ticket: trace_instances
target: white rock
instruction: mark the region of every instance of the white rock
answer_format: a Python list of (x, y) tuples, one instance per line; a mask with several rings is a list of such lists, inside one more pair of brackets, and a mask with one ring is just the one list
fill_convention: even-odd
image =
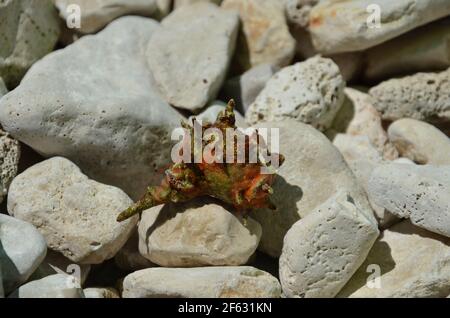
[(414, 165), (415, 163), (409, 159), (407, 158), (401, 157), (392, 161), (396, 163), (407, 164), (412, 164)]
[(450, 193), (450, 165), (444, 166), (436, 166), (428, 165), (424, 166), (405, 164), (392, 163), (392, 164), (381, 166), (374, 170), (369, 181), (368, 192), (369, 196), (376, 204), (385, 208), (397, 216), (403, 218), (410, 218), (412, 223), (427, 230), (450, 237), (450, 198), (448, 194)]
[(13, 139), (6, 133), (0, 129), (0, 203), (2, 202), (8, 191), (9, 186), (11, 182), (16, 175), (18, 171), (18, 166), (21, 152), (20, 151), (20, 145), (18, 141)]
[(353, 198), (358, 209), (367, 214), (366, 217), (376, 223), (364, 190), (351, 171), (340, 153), (323, 134), (310, 126), (291, 120), (274, 123), (261, 123), (255, 127), (279, 128), (280, 151), (285, 157), (285, 162), (280, 169), (274, 183), (274, 194), (271, 199), (278, 208), (277, 212), (266, 209), (257, 209), (250, 215), (262, 225), (263, 233), (259, 249), (268, 254), (275, 257), (280, 256), (284, 236), (291, 226), (301, 218), (308, 214), (335, 194), (339, 190), (347, 192)]
[(123, 283), (123, 298), (142, 298), (165, 297), (202, 298), (279, 298), (281, 291), (280, 285), (277, 279), (271, 275), (255, 268), (246, 266), (238, 267), (226, 266), (226, 267), (178, 268), (155, 268), (138, 271), (131, 274), (126, 277)]
[(373, 99), (374, 106), (382, 115), (382, 119), (393, 121), (404, 117), (433, 122), (450, 122), (450, 100), (447, 95), (450, 90), (450, 68), (445, 71), (438, 73), (420, 73), (402, 78), (388, 80), (372, 88), (369, 92)]
[(249, 124), (253, 124), (263, 121), (279, 121), (288, 118), (293, 118), (301, 122), (309, 124), (321, 130), (323, 130), (330, 127), (335, 116), (339, 110), (344, 100), (344, 96), (343, 92), (345, 84), (337, 66), (329, 59), (318, 57), (314, 57), (302, 62), (284, 68), (275, 74), (267, 83), (264, 89), (258, 96), (255, 101), (249, 108), (246, 114), (246, 119)]
[(8, 297), (12, 298), (84, 298), (83, 290), (81, 288), (78, 282), (71, 276), (63, 274), (56, 274), (54, 275), (48, 276), (39, 280), (33, 281), (21, 286)]
[(174, 0), (174, 8), (176, 9), (183, 6), (189, 5), (200, 2), (208, 2), (213, 3), (217, 5), (220, 5), (222, 1), (223, 0)]
[(400, 75), (439, 70), (444, 70), (450, 67), (450, 48), (448, 44), (450, 40), (450, 19), (445, 19), (424, 26), (373, 48), (366, 52), (366, 64), (363, 77), (368, 81), (377, 81)]
[(344, 192), (340, 192), (335, 196), (331, 198), (305, 217), (293, 225), (284, 238), (283, 250), (280, 259), (280, 277), (283, 293), (286, 297), (315, 298), (319, 297), (324, 298), (334, 297), (348, 281), (364, 261), (379, 233), (377, 226), (370, 220), (365, 217), (365, 213), (358, 210), (350, 196)]
[(376, 148), (383, 158), (388, 160), (392, 160), (398, 158), (398, 153), (394, 146), (389, 141), (387, 134), (382, 125), (381, 115), (378, 112), (374, 107), (369, 95), (353, 88), (345, 88), (344, 92), (346, 96), (345, 102), (334, 120), (332, 129), (347, 134), (357, 136), (367, 136), (369, 140)]
[(260, 64), (271, 64), (280, 67), (289, 65), (295, 53), (295, 41), (289, 31), (286, 20), (284, 4), (278, 0), (224, 0), (221, 7), (228, 10), (234, 10), (238, 12), (241, 19), (242, 30), (240, 35), (236, 52), (236, 60), (243, 71)]
[(139, 226), (139, 249), (142, 255), (152, 262), (164, 267), (190, 267), (212, 265), (242, 265), (246, 263), (256, 250), (261, 236), (261, 226), (251, 218), (247, 219), (247, 225), (243, 225), (238, 218), (221, 206), (211, 201), (196, 200), (191, 202), (177, 205), (171, 204), (161, 205), (148, 210), (143, 213)]
[(137, 222), (137, 216), (121, 223), (116, 221), (116, 216), (134, 202), (120, 189), (93, 181), (83, 174), (78, 167), (68, 160), (60, 157), (55, 157), (35, 165), (23, 172), (13, 180), (8, 197), (8, 211), (11, 215), (34, 224), (45, 237), (49, 248), (61, 253), (75, 263), (86, 264), (98, 264), (113, 257), (128, 239)]
[(234, 51), (238, 27), (238, 18), (236, 14), (219, 9), (215, 4), (202, 2), (179, 8), (162, 21), (162, 27), (155, 32), (148, 45), (147, 54), (148, 63), (152, 71), (160, 92), (169, 103), (177, 107), (195, 111), (205, 106), (207, 102), (215, 98), (225, 78), (230, 61)]
[[(337, 134), (332, 143), (340, 150), (350, 168), (356, 177), (359, 183), (367, 193), (368, 187), (368, 182), (371, 174), (377, 166), (383, 163), (383, 159), (380, 154), (366, 135), (359, 135)], [(377, 220), (380, 228), (387, 228), (400, 220), (398, 218), (382, 207), (377, 205), (369, 199), (370, 204)]]
[(87, 288), (83, 290), (86, 299), (87, 298), (120, 298), (118, 291), (112, 288)]
[(139, 15), (150, 16), (157, 10), (156, 1), (154, 0), (94, 0), (54, 0), (54, 2), (59, 11), (61, 18), (65, 20), (70, 20), (72, 17), (74, 12), (71, 6), (76, 5), (80, 8), (81, 16), (79, 32), (86, 33), (94, 33), (106, 26), (108, 23), (121, 16), (133, 14)]
[(0, 100), (0, 121), (4, 129), (17, 139), (32, 147), (45, 157), (63, 156), (73, 161), (91, 177), (100, 182), (120, 187), (135, 199), (139, 198), (149, 184), (159, 182), (160, 174), (154, 172), (166, 167), (170, 162), (171, 141), (170, 136), (173, 128), (179, 126), (181, 116), (158, 96), (150, 72), (147, 67), (143, 49), (147, 44), (154, 30), (159, 27), (153, 20), (137, 17), (124, 17), (113, 22), (103, 31), (94, 36), (85, 37), (66, 48), (52, 53), (36, 63), (18, 88)]
[(308, 27), (309, 23), (310, 12), (314, 6), (318, 4), (320, 0), (284, 0), (286, 8), (286, 13), (288, 21), (291, 24), (304, 28)]
[(45, 239), (34, 226), (30, 224), (0, 213), (0, 263), (3, 280), (3, 286), (5, 294), (7, 294), (26, 281), (43, 260), (45, 257), (47, 249)]
[(406, 157), (415, 162), (422, 164), (445, 165), (450, 165), (450, 140), (447, 136), (434, 126), (424, 122), (412, 119), (406, 118), (397, 121), (390, 125), (388, 131), (390, 141), (393, 143), (398, 150), (401, 156)]
[(58, 274), (67, 274), (71, 275), (78, 280), (79, 284), (82, 286), (86, 280), (89, 274), (91, 269), (91, 265), (87, 264), (76, 264), (72, 261), (65, 257), (61, 254), (53, 251), (49, 249), (45, 258), (36, 270), (34, 271), (29, 280), (31, 281), (38, 280), (51, 275)]
[(0, 75), (3, 79), (9, 88), (17, 86), (26, 72), (36, 61), (52, 51), (59, 37), (60, 29), (58, 14), (50, 0), (12, 0), (8, 1), (1, 1), (0, 6)]
[(136, 227), (136, 229), (123, 247), (119, 250), (114, 259), (115, 263), (121, 270), (130, 272), (156, 266), (156, 265), (151, 262), (140, 254), (139, 249), (139, 237), (138, 232)]
[[(309, 26), (315, 47), (322, 53), (337, 53), (364, 50), (396, 37), (417, 27), (446, 16), (450, 14), (450, 3), (446, 0), (379, 0), (375, 3), (371, 0), (336, 1), (332, 0), (323, 0), (310, 11), (310, 22)], [(375, 25), (373, 17), (375, 10), (368, 6), (376, 4), (381, 15), (379, 28)]]
[[(221, 112), (225, 110), (226, 103), (217, 100), (209, 104), (203, 112), (198, 115), (192, 116), (188, 118), (188, 122), (192, 124), (192, 119), (195, 118), (201, 123), (206, 122), (212, 123), (216, 121), (217, 117)], [(235, 111), (236, 126), (244, 128), (248, 127), (243, 116), (237, 111)]]
[[(407, 297), (412, 298), (446, 297), (450, 292), (450, 239), (443, 237), (426, 231), (411, 225), (408, 221), (404, 221), (384, 231), (373, 247), (364, 263), (337, 297), (372, 298), (376, 297), (383, 298), (403, 298)], [(380, 288), (369, 288), (376, 287), (378, 282)], [(375, 276), (379, 272), (380, 276)], [(379, 277), (379, 280), (373, 279)]]

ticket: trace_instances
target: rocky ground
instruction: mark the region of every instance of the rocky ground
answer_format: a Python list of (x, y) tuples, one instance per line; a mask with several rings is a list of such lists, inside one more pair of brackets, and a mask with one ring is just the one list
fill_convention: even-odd
[[(448, 297), (450, 288), (450, 0), (377, 0), (381, 8), (380, 28), (367, 27), (369, 0), (114, 0), (89, 1), (75, 0), (0, 0), (0, 216), (0, 297), (66, 297), (70, 298), (191, 297)], [(171, 162), (171, 133), (181, 120), (193, 115), (213, 119), (230, 97), (237, 100), (239, 126), (280, 128), (280, 151), (287, 158), (275, 182), (273, 200), (279, 211), (263, 209), (253, 211), (246, 223), (227, 206), (209, 198), (155, 207), (122, 223), (116, 223), (116, 215), (141, 196), (147, 185), (158, 183), (162, 172)], [(69, 30), (65, 20), (71, 18), (69, 4), (81, 4), (81, 28)]]

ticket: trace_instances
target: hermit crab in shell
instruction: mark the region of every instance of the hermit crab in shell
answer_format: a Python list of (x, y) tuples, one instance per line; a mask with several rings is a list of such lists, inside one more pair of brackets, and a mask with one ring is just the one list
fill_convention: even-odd
[[(284, 161), (284, 156), (269, 151), (265, 142), (256, 129), (253, 134), (244, 134), (235, 126), (234, 101), (230, 100), (224, 111), (220, 113), (214, 123), (205, 123), (201, 124), (194, 118), (191, 125), (183, 122), (184, 136), (181, 143), (185, 146), (179, 152), (180, 158), (184, 158), (165, 171), (165, 177), (159, 186), (150, 186), (142, 198), (119, 215), (116, 221), (123, 221), (154, 206), (171, 202), (185, 202), (200, 196), (211, 196), (233, 206), (237, 212), (245, 216), (250, 210), (260, 208), (268, 208), (275, 209), (269, 198), (273, 192), (272, 185), (276, 175), (273, 167), (280, 167)], [(260, 156), (259, 150), (265, 147), (265, 153), (270, 155), (271, 162), (269, 163)], [(200, 132), (200, 140), (196, 135), (196, 131)], [(239, 144), (238, 140), (244, 141)], [(277, 164), (273, 165), (274, 160)]]

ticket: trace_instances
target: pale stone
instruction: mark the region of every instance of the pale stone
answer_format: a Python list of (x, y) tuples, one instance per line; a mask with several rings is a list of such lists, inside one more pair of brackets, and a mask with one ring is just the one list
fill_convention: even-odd
[(310, 13), (313, 7), (318, 4), (320, 0), (282, 0), (285, 2), (286, 12), (287, 18), (289, 23), (300, 27), (305, 28), (309, 26)]
[(450, 239), (426, 231), (411, 225), (408, 221), (404, 221), (384, 231), (373, 247), (364, 263), (340, 293), (337, 297), (372, 298), (376, 297), (381, 298), (405, 298), (446, 297), (450, 292)]
[(93, 36), (86, 36), (64, 49), (54, 52), (35, 64), (19, 87), (0, 100), (0, 121), (4, 129), (15, 138), (28, 145), (46, 157), (63, 156), (73, 161), (91, 177), (100, 182), (120, 187), (135, 199), (139, 198), (150, 183), (158, 183), (161, 177), (161, 171), (171, 163), (170, 154), (172, 143), (170, 138), (173, 128), (179, 127), (181, 115), (160, 98), (157, 92), (145, 59), (143, 49), (158, 26), (153, 20), (137, 17), (123, 17), (113, 22), (103, 31)]
[(87, 298), (100, 298), (104, 299), (105, 298), (109, 299), (114, 298), (120, 298), (118, 291), (113, 288), (87, 288), (83, 290), (86, 299)]
[(242, 265), (246, 263), (256, 250), (261, 236), (261, 226), (249, 217), (245, 225), (235, 216), (224, 208), (213, 201), (196, 200), (185, 204), (168, 204), (155, 207), (144, 212), (139, 225), (139, 249), (142, 255), (152, 262), (164, 267), (188, 267), (214, 265)]
[(81, 286), (84, 284), (89, 274), (91, 269), (91, 265), (87, 264), (76, 264), (61, 254), (53, 251), (49, 249), (45, 258), (36, 270), (34, 271), (29, 280), (31, 281), (38, 280), (51, 275), (58, 274), (68, 274), (76, 278)]
[(317, 56), (309, 59), (284, 68), (275, 74), (268, 82), (253, 104), (249, 108), (246, 114), (246, 119), (249, 124), (253, 124), (264, 121), (280, 121), (289, 118), (293, 118), (301, 122), (309, 124), (320, 130), (324, 130), (330, 127), (336, 114), (339, 110), (344, 100), (344, 92), (345, 82), (342, 77), (336, 64), (331, 60)]
[(350, 194), (359, 210), (367, 214), (366, 217), (376, 223), (364, 190), (344, 160), (340, 153), (323, 134), (310, 126), (291, 120), (274, 123), (261, 123), (255, 128), (279, 128), (280, 151), (285, 157), (285, 162), (278, 172), (273, 186), (274, 192), (271, 199), (277, 208), (277, 212), (267, 209), (257, 209), (250, 216), (261, 224), (263, 232), (259, 249), (268, 254), (275, 257), (280, 256), (284, 236), (291, 226), (301, 218), (304, 217), (335, 194), (339, 189)]
[(4, 293), (7, 294), (26, 281), (44, 259), (47, 251), (46, 243), (44, 238), (33, 225), (0, 213), (0, 267), (3, 283)]
[(281, 291), (280, 285), (277, 279), (271, 275), (265, 272), (252, 267), (245, 266), (239, 267), (228, 266), (226, 267), (176, 268), (155, 268), (138, 271), (131, 274), (126, 277), (123, 283), (123, 298), (144, 298), (167, 297), (200, 298), (276, 298), (280, 297)]
[(200, 2), (208, 2), (213, 3), (217, 5), (220, 5), (222, 1), (223, 0), (174, 0), (174, 9), (176, 9), (183, 6), (189, 5)]
[(390, 141), (395, 145), (401, 156), (411, 159), (411, 160), (420, 164), (446, 165), (450, 165), (450, 140), (447, 136), (434, 126), (424, 122), (412, 119), (406, 118), (397, 121), (390, 125), (388, 131)]
[(400, 218), (410, 218), (413, 224), (433, 232), (450, 237), (450, 198), (448, 194), (450, 193), (450, 165), (444, 166), (439, 166), (427, 165), (423, 166), (407, 164), (392, 163), (378, 167), (373, 172), (369, 181), (368, 192), (370, 198), (378, 205), (383, 207)]
[(237, 47), (236, 58), (237, 62), (243, 70), (247, 70), (255, 66), (262, 64), (269, 64), (281, 67), (289, 65), (295, 53), (295, 41), (289, 31), (286, 20), (284, 4), (278, 0), (224, 0), (222, 3), (222, 8), (239, 12), (242, 28)]
[(333, 123), (333, 129), (339, 132), (357, 136), (367, 136), (372, 144), (373, 144), (384, 159), (391, 160), (398, 158), (398, 153), (393, 144), (389, 141), (388, 136), (382, 125), (381, 116), (375, 108), (369, 95), (356, 89), (347, 87), (344, 91), (346, 96), (344, 104), (338, 113)]
[(450, 123), (450, 100), (447, 95), (450, 90), (450, 68), (445, 71), (438, 73), (418, 73), (414, 75), (401, 78), (388, 80), (372, 88), (369, 92), (373, 99), (374, 106), (382, 115), (383, 119), (392, 121), (403, 118), (410, 118), (438, 123), (442, 122), (446, 123)]
[(84, 298), (83, 290), (81, 288), (78, 281), (71, 276), (63, 274), (56, 274), (54, 275), (48, 276), (39, 280), (33, 281), (21, 286), (8, 297), (12, 298)]
[(365, 217), (365, 213), (358, 210), (350, 196), (344, 192), (340, 192), (318, 207), (304, 218), (295, 223), (287, 233), (284, 239), (283, 250), (280, 259), (280, 279), (284, 296), (289, 297), (313, 298), (334, 297), (339, 292), (364, 261), (379, 233), (377, 226), (370, 220)]
[[(379, 0), (375, 3), (371, 0), (347, 0), (341, 1), (323, 0), (311, 10), (309, 28), (311, 32), (314, 45), (319, 52), (326, 54), (364, 50), (396, 37), (415, 28), (450, 14), (450, 2), (446, 0)], [(376, 3), (380, 16), (380, 26), (376, 27), (374, 17), (375, 9), (368, 6)]]
[(75, 263), (86, 264), (98, 264), (113, 257), (128, 239), (137, 222), (137, 216), (121, 223), (116, 221), (117, 215), (133, 203), (131, 199), (120, 189), (93, 181), (81, 172), (79, 168), (67, 159), (59, 157), (54, 157), (31, 167), (19, 175), (13, 180), (8, 197), (8, 211), (11, 215), (34, 224), (46, 239), (48, 247), (61, 253)]
[(155, 12), (157, 8), (155, 0), (81, 0), (54, 0), (55, 5), (58, 9), (61, 17), (64, 21), (72, 19), (74, 12), (73, 5), (78, 5), (81, 14), (80, 19), (80, 26), (77, 30), (83, 33), (94, 33), (106, 26), (109, 23), (120, 16), (129, 15), (139, 15), (150, 16)]
[(12, 138), (6, 133), (0, 129), (0, 203), (2, 202), (8, 191), (9, 186), (12, 181), (18, 172), (18, 168), (21, 151), (20, 145), (18, 141)]
[(239, 22), (236, 14), (222, 10), (212, 3), (201, 2), (187, 6), (183, 6), (172, 13), (162, 21), (162, 26), (151, 39), (146, 53), (149, 66), (152, 71), (160, 92), (167, 102), (177, 107), (194, 111), (199, 110), (215, 97), (224, 81), (230, 61), (234, 51)]
[(366, 52), (366, 64), (363, 77), (369, 81), (376, 81), (400, 75), (410, 74), (418, 72), (422, 72), (444, 70), (450, 67), (450, 47), (448, 43), (450, 42), (450, 19), (445, 19), (422, 27), (373, 48)]
[(30, 67), (38, 60), (53, 50), (59, 36), (60, 28), (58, 14), (50, 0), (9, 0), (0, 2), (0, 75), (10, 89), (18, 85), (20, 81)]

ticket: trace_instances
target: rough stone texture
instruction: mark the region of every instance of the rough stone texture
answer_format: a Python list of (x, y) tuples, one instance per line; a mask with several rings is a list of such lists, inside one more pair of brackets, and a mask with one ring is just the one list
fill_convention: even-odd
[(136, 229), (128, 240), (126, 244), (122, 247), (116, 255), (114, 259), (115, 263), (121, 270), (130, 272), (156, 266), (156, 265), (151, 262), (140, 254), (138, 246), (139, 244), (139, 237), (138, 232), (136, 227)]
[(313, 7), (319, 3), (319, 0), (284, 0), (285, 4), (287, 18), (289, 23), (306, 29), (309, 25), (310, 13)]
[(52, 51), (58, 39), (60, 31), (59, 19), (57, 13), (50, 0), (11, 0), (7, 1), (1, 1), (0, 6), (0, 75), (10, 89), (18, 85), (20, 81), (28, 69), (39, 59), (48, 53)]
[(390, 141), (394, 144), (401, 156), (406, 157), (420, 164), (446, 165), (450, 165), (450, 140), (447, 136), (434, 126), (424, 122), (412, 119), (405, 118), (397, 121), (390, 125), (388, 132)]
[(0, 203), (2, 202), (8, 191), (9, 186), (12, 181), (18, 172), (18, 168), (20, 156), (20, 145), (18, 141), (13, 139), (6, 133), (0, 129)]
[(242, 224), (240, 220), (224, 208), (213, 201), (196, 200), (185, 204), (168, 204), (155, 207), (144, 212), (139, 225), (139, 249), (142, 255), (158, 265), (168, 267), (190, 267), (212, 265), (242, 265), (246, 263), (256, 250), (261, 236), (261, 225), (249, 218), (246, 225)]
[(144, 49), (157, 25), (153, 20), (137, 17), (124, 17), (113, 22), (103, 31), (96, 35), (84, 37), (67, 48), (51, 53), (33, 67), (19, 87), (0, 100), (0, 121), (4, 129), (14, 137), (30, 146), (46, 157), (63, 156), (73, 161), (91, 177), (100, 182), (120, 187), (135, 199), (139, 198), (149, 183), (158, 183), (161, 175), (155, 171), (162, 171), (170, 162), (171, 141), (170, 136), (173, 128), (178, 127), (181, 116), (158, 96), (145, 60)]
[(107, 299), (114, 298), (120, 298), (118, 291), (113, 288), (87, 288), (83, 290), (86, 299), (87, 298), (109, 298)]
[(366, 52), (366, 65), (363, 76), (367, 81), (375, 81), (401, 75), (412, 74), (418, 72), (424, 72), (444, 70), (450, 67), (450, 19), (445, 19), (424, 26), (373, 48)]
[(289, 118), (293, 118), (301, 122), (309, 124), (320, 130), (324, 130), (330, 127), (335, 116), (339, 110), (344, 100), (344, 92), (345, 82), (342, 77), (337, 66), (332, 60), (317, 56), (296, 64), (284, 68), (275, 74), (267, 83), (264, 89), (258, 96), (253, 104), (249, 108), (246, 114), (246, 119), (249, 124), (253, 124), (264, 121), (280, 121)]
[(45, 257), (47, 249), (45, 239), (34, 226), (30, 224), (0, 213), (0, 267), (4, 291), (7, 294), (26, 281), (43, 260)]
[(138, 271), (131, 274), (126, 277), (123, 283), (123, 298), (142, 298), (165, 297), (202, 298), (276, 298), (280, 297), (281, 291), (280, 285), (277, 279), (271, 275), (255, 268), (246, 266), (238, 267), (226, 266), (228, 267), (179, 268), (155, 268)]
[(398, 153), (393, 144), (389, 142), (387, 134), (383, 127), (382, 123), (381, 116), (374, 107), (370, 96), (367, 94), (353, 88), (345, 88), (344, 93), (345, 91), (346, 98), (343, 105), (337, 115), (333, 123), (332, 130), (355, 136), (367, 136), (369, 140), (376, 148), (383, 158), (388, 160), (392, 160), (398, 158)]
[(280, 259), (280, 279), (284, 296), (289, 297), (313, 298), (322, 297), (334, 297), (348, 281), (364, 261), (379, 233), (377, 226), (370, 220), (365, 217), (365, 213), (358, 210), (350, 196), (344, 192), (340, 192), (335, 196), (331, 198), (305, 217), (293, 225), (284, 238), (283, 250)]
[[(371, 174), (377, 166), (383, 163), (383, 159), (380, 154), (366, 135), (361, 135), (337, 134), (333, 141), (333, 145), (337, 147), (344, 157), (347, 163), (357, 179), (359, 183), (365, 190), (367, 193), (368, 187), (368, 182)], [(377, 220), (380, 228), (386, 228), (399, 221), (399, 218), (395, 216), (384, 208), (379, 206), (369, 199), (370, 204)]]
[(59, 157), (54, 157), (31, 167), (19, 175), (13, 180), (8, 197), (8, 211), (11, 215), (34, 224), (46, 239), (48, 247), (61, 253), (75, 263), (86, 264), (98, 264), (113, 257), (121, 247), (125, 244), (137, 222), (137, 216), (121, 223), (116, 222), (117, 215), (123, 210), (132, 204), (132, 200), (120, 189), (93, 181), (81, 172), (79, 168), (67, 159)]
[(213, 3), (217, 5), (220, 5), (222, 1), (223, 0), (174, 0), (174, 8), (177, 9), (180, 7), (184, 6), (189, 5), (200, 2), (208, 2)]
[(81, 288), (78, 282), (71, 276), (63, 274), (56, 274), (54, 275), (48, 276), (39, 280), (33, 281), (21, 286), (8, 297), (12, 298), (84, 298), (83, 290)]
[(54, 2), (59, 11), (61, 18), (65, 20), (69, 18), (74, 13), (70, 9), (69, 5), (79, 5), (81, 12), (81, 25), (78, 31), (84, 33), (95, 33), (104, 27), (109, 23), (120, 16), (129, 15), (139, 15), (150, 16), (157, 10), (156, 1), (154, 0), (94, 0), (54, 0)]
[(391, 164), (378, 167), (373, 172), (369, 181), (368, 192), (369, 196), (376, 204), (385, 208), (397, 216), (403, 218), (410, 218), (412, 223), (427, 230), (450, 237), (450, 198), (448, 194), (450, 193), (450, 165), (444, 166), (434, 166), (430, 165), (422, 166), (407, 164), (390, 163)]
[(47, 254), (45, 258), (36, 270), (34, 271), (29, 280), (31, 281), (38, 280), (51, 275), (58, 274), (68, 274), (76, 278), (80, 285), (82, 286), (86, 280), (89, 274), (91, 269), (91, 265), (87, 264), (75, 264), (70, 260), (59, 253), (55, 252), (51, 250), (47, 250)]
[[(380, 7), (381, 20), (379, 28), (372, 28), (367, 24), (370, 13), (366, 11), (369, 5), (374, 4), (373, 0), (346, 0), (342, 1), (324, 0), (311, 10), (309, 29), (312, 35), (314, 45), (319, 52), (328, 54), (364, 50), (396, 37), (417, 27), (446, 16), (450, 14), (450, 3), (446, 0), (379, 0), (375, 3)], [(373, 20), (368, 22), (373, 23)]]
[[(373, 247), (364, 263), (337, 297), (373, 298), (375, 297), (412, 298), (437, 297), (446, 297), (450, 292), (450, 240), (446, 238), (413, 226), (406, 220), (384, 231)], [(375, 272), (369, 265), (379, 265), (381, 276), (379, 282), (381, 288), (370, 288), (365, 284), (370, 280), (374, 283), (373, 279)]]
[(221, 7), (228, 10), (234, 10), (238, 11), (241, 19), (242, 28), (237, 45), (236, 60), (242, 70), (246, 70), (261, 64), (269, 64), (281, 67), (288, 65), (294, 56), (295, 52), (295, 41), (289, 31), (285, 15), (285, 10), (283, 2), (278, 0), (224, 0)]
[(285, 162), (279, 171), (274, 184), (274, 193), (272, 200), (279, 210), (275, 212), (267, 209), (257, 209), (250, 215), (261, 224), (263, 232), (259, 249), (268, 254), (275, 257), (280, 255), (285, 234), (293, 224), (330, 198), (339, 190), (345, 191), (350, 194), (359, 210), (367, 213), (366, 217), (376, 223), (364, 190), (359, 184), (340, 153), (323, 134), (310, 126), (291, 120), (275, 123), (261, 123), (255, 127), (279, 128), (280, 151), (286, 158)]
[(391, 121), (407, 117), (410, 118), (432, 122), (450, 122), (450, 100), (447, 95), (450, 90), (450, 68), (445, 71), (438, 73), (418, 73), (414, 75), (401, 78), (388, 80), (372, 88), (369, 92), (373, 99), (374, 106), (382, 115), (383, 119)]
[(179, 8), (162, 21), (162, 26), (151, 39), (147, 51), (148, 63), (152, 71), (158, 87), (167, 102), (177, 107), (195, 111), (205, 106), (207, 102), (215, 98), (225, 78), (230, 61), (234, 51), (239, 21), (236, 14), (219, 9), (216, 5), (210, 3), (203, 2)]

